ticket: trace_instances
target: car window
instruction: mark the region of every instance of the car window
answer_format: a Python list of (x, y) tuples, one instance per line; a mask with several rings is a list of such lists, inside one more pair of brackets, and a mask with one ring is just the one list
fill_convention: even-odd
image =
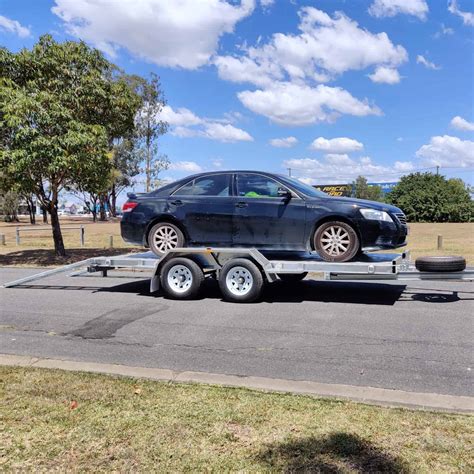
[(243, 173), (241, 174), (237, 174), (237, 193), (239, 197), (270, 197), (278, 198), (278, 188), (284, 188), (284, 186), (272, 179), (262, 175), (254, 174), (247, 174)]
[(179, 189), (173, 194), (183, 196), (189, 195), (196, 196), (230, 196), (230, 175), (226, 174), (220, 174), (218, 175), (213, 175), (197, 178), (191, 181)]

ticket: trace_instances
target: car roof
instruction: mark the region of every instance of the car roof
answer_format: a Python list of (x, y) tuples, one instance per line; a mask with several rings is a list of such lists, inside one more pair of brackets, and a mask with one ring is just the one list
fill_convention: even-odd
[(276, 173), (272, 173), (264, 171), (256, 170), (214, 170), (216, 171), (211, 171), (198, 173), (193, 175), (190, 175), (182, 179), (189, 179), (196, 178), (204, 176), (220, 174), (248, 173), (265, 175), (269, 176), (278, 177), (280, 176)]

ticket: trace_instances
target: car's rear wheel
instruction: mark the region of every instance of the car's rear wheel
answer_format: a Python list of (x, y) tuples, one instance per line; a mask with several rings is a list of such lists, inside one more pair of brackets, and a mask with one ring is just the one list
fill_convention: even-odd
[(323, 260), (333, 262), (345, 262), (350, 260), (359, 252), (360, 244), (358, 236), (355, 230), (347, 223), (340, 221), (330, 221), (324, 223), (316, 229), (313, 240), (314, 248)]
[(150, 248), (156, 255), (161, 256), (166, 252), (175, 248), (182, 247), (185, 245), (185, 239), (182, 231), (176, 225), (166, 222), (156, 224), (152, 227), (148, 235), (148, 243)]

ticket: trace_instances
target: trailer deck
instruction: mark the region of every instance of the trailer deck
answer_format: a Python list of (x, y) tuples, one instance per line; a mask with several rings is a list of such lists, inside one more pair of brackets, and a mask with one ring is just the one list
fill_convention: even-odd
[(323, 261), (316, 253), (274, 252), (264, 252), (251, 248), (181, 248), (167, 252), (163, 257), (159, 258), (151, 252), (134, 253), (115, 256), (98, 256), (28, 276), (20, 279), (5, 283), (4, 288), (16, 287), (62, 273), (70, 273), (70, 277), (86, 273), (101, 272), (104, 277), (112, 270), (137, 270), (150, 272), (150, 292), (156, 292), (160, 286), (160, 271), (164, 264), (172, 258), (186, 257), (196, 260), (206, 275), (219, 272), (224, 262), (232, 258), (248, 258), (255, 261), (261, 268), (269, 283), (278, 280), (280, 275), (288, 274), (315, 273), (322, 274), (325, 280), (341, 280), (345, 281), (362, 280), (474, 280), (474, 268), (472, 267), (460, 272), (419, 272), (410, 261), (409, 251), (398, 254), (378, 253), (363, 254), (357, 261), (341, 263)]

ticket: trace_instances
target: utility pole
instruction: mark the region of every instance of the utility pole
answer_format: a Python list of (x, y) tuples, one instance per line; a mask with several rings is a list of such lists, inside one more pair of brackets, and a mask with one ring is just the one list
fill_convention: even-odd
[(291, 168), (287, 168), (289, 177), (293, 176), (291, 175), (292, 169)]
[(437, 165), (436, 168), (436, 175), (439, 175), (439, 165)]

